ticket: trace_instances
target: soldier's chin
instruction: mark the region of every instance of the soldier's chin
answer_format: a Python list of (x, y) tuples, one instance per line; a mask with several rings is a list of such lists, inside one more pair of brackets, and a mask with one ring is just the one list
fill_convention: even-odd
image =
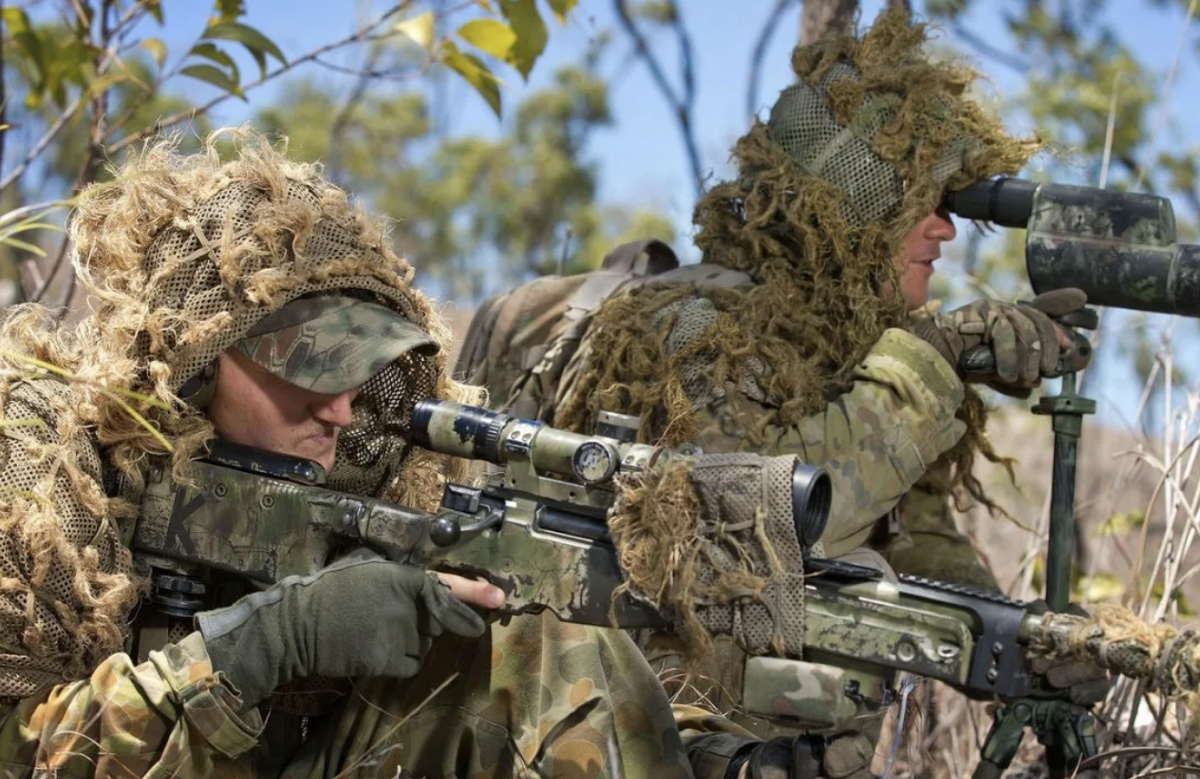
[(317, 462), (323, 466), (327, 472), (333, 469), (336, 447), (336, 437), (331, 435), (317, 435), (303, 441), (296, 455)]

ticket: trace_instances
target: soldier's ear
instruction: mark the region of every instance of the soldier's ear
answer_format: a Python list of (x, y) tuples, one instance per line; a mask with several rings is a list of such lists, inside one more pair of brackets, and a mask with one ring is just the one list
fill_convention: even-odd
[(191, 377), (180, 387), (178, 394), (180, 398), (199, 410), (204, 411), (211, 402), (215, 393), (219, 361), (215, 359), (198, 373)]

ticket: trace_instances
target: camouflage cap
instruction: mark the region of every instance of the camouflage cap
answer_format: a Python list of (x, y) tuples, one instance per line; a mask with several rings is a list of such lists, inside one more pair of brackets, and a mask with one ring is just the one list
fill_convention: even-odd
[(386, 306), (346, 294), (335, 293), (306, 296), (291, 302), (258, 322), (234, 348), (278, 377), (313, 392), (336, 394), (361, 386), (380, 370), (407, 352), (415, 350), (430, 356), (438, 350), (437, 342), (422, 328)]

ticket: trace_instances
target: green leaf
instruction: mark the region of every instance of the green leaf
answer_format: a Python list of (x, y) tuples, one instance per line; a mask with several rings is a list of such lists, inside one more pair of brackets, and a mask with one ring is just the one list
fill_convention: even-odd
[(159, 69), (162, 70), (168, 55), (168, 51), (164, 42), (159, 38), (147, 38), (141, 42), (142, 47), (151, 53)]
[(517, 37), (513, 30), (503, 23), (493, 19), (476, 19), (464, 23), (455, 33), (468, 42), (486, 53), (501, 59), (506, 59)]
[(26, 251), (41, 257), (45, 257), (46, 253), (42, 248), (22, 240), (11, 237), (4, 237), (0, 242), (9, 247)]
[(544, 49), (548, 38), (546, 27), (537, 9), (536, 0), (500, 0), (501, 11), (508, 20), (517, 38), (510, 51), (507, 59), (522, 75), (526, 80), (534, 64)]
[(160, 26), (164, 26), (164, 16), (163, 14), (161, 0), (146, 0), (145, 5), (147, 11), (155, 20)]
[(1120, 599), (1125, 593), (1126, 585), (1124, 578), (1111, 573), (1100, 572), (1082, 578), (1074, 584), (1072, 599), (1092, 602), (1115, 601)]
[(210, 43), (198, 43), (189, 51), (188, 55), (202, 57), (211, 61), (226, 69), (232, 81), (240, 84), (240, 71), (235, 61), (229, 54)]
[(215, 5), (215, 9), (221, 22), (231, 22), (245, 14), (245, 5), (243, 0), (216, 0)]
[(1146, 518), (1145, 511), (1133, 510), (1112, 515), (1101, 523), (1093, 532), (1098, 537), (1122, 535), (1139, 530), (1144, 525)]
[(196, 64), (181, 69), (179, 73), (213, 85), (243, 99), (245, 99), (239, 84), (231, 79), (227, 73), (212, 65)]
[(441, 61), (462, 76), (485, 100), (497, 116), (501, 117), (501, 98), (499, 88), (500, 82), (482, 61), (472, 55), (461, 53), (452, 41), (444, 41), (441, 50)]
[(40, 82), (34, 88), (39, 92), (45, 88), (45, 79), (48, 68), (43, 41), (43, 36), (33, 28), (26, 14), (21, 8), (13, 7), (5, 7), (3, 11), (3, 23), (20, 49), (31, 62), (37, 72)]
[(131, 76), (127, 73), (110, 73), (88, 81), (86, 89), (87, 93), (86, 99), (91, 99), (105, 92), (118, 84), (132, 80)]
[(561, 24), (566, 24), (569, 13), (577, 4), (577, 0), (548, 0), (550, 6), (556, 17)]
[(15, 36), (31, 30), (31, 26), (27, 15), (23, 9), (11, 6), (3, 8), (2, 17), (5, 26), (11, 35)]
[(427, 11), (417, 16), (400, 22), (395, 25), (394, 30), (405, 35), (427, 51), (431, 48), (434, 38), (434, 16), (432, 12)]
[(220, 39), (231, 40), (242, 44), (255, 59), (260, 68), (261, 75), (266, 76), (266, 55), (270, 55), (283, 65), (287, 65), (287, 60), (276, 44), (256, 29), (236, 22), (221, 22), (207, 28), (201, 37), (202, 40), (209, 39)]

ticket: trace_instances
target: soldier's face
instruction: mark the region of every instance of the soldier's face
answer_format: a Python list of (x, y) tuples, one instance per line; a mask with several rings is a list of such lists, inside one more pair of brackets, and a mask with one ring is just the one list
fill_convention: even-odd
[(900, 275), (900, 292), (910, 311), (925, 305), (928, 299), (930, 279), (934, 272), (934, 262), (941, 257), (941, 243), (955, 239), (956, 230), (948, 212), (941, 207), (920, 221), (904, 238), (897, 262)]
[(358, 388), (334, 395), (313, 392), (279, 378), (235, 350), (231, 349), (220, 355), (215, 392), (207, 412), (218, 434), (227, 441), (248, 445), (283, 454), (315, 460), (329, 470), (333, 468), (338, 435), (351, 421), (351, 403), (359, 392)]

